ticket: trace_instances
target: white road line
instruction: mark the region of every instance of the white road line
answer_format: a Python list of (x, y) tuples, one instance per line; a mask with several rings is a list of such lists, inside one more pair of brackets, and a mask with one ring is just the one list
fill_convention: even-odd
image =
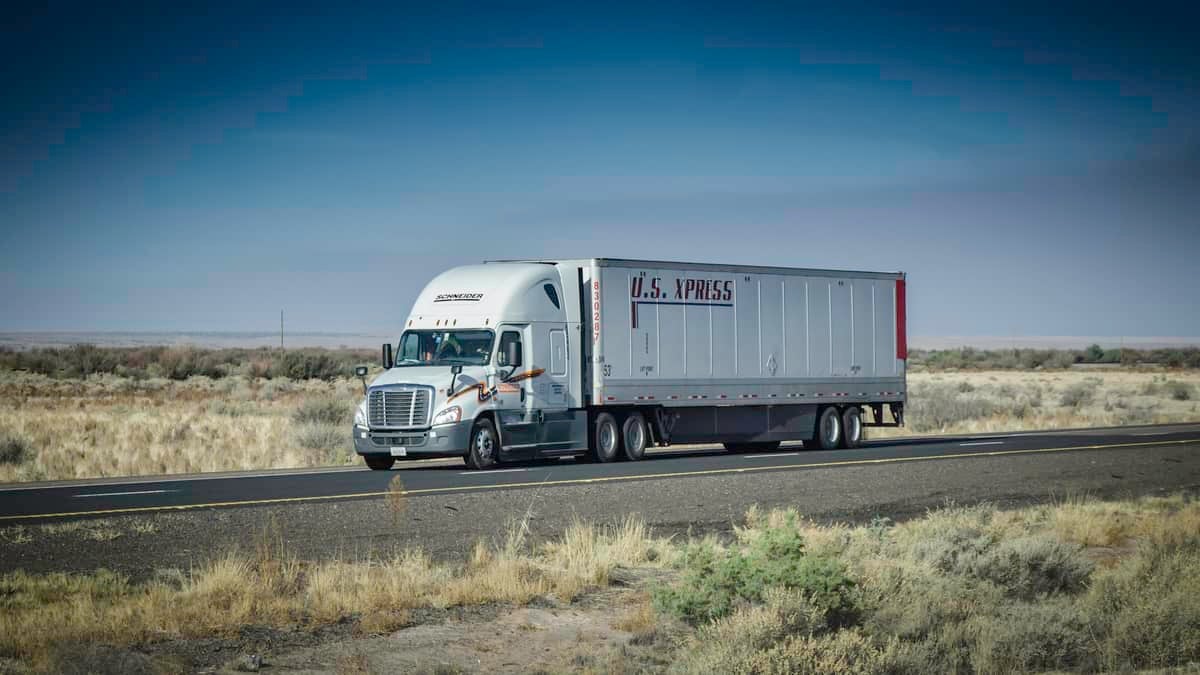
[(1150, 433), (1136, 433), (1131, 435), (1143, 437), (1146, 436), (1158, 436), (1169, 435), (1175, 432), (1154, 432)]
[(522, 468), (515, 468), (511, 469), (486, 470), (482, 471), (471, 471), (459, 472), (459, 475), (467, 475), (478, 476), (498, 473), (517, 472), (523, 472), (528, 471), (528, 469)]
[(1003, 444), (1003, 441), (980, 441), (982, 442), (977, 442), (959, 443), (959, 446), (963, 447), (970, 446), (975, 446), (992, 445)]
[[(124, 480), (101, 481), (89, 483), (54, 483), (46, 485), (11, 486), (0, 488), (0, 493), (21, 491), (51, 489), (65, 489), (89, 487), (118, 487), (124, 485), (150, 485), (164, 483), (255, 478), (267, 478), (301, 476), (321, 474), (331, 474), (370, 471), (364, 466), (331, 467), (308, 470), (288, 471), (289, 470), (212, 475), (180, 474), (175, 475), (171, 474), (141, 478), (134, 477)], [(431, 458), (425, 459), (404, 461), (403, 465), (452, 461), (461, 462), (459, 458)]]
[(799, 452), (785, 452), (781, 453), (763, 454), (745, 455), (744, 459), (759, 459), (779, 457), (790, 456), (796, 456), (800, 454)]
[(71, 495), (76, 498), (119, 496), (134, 495), (155, 494), (179, 492), (179, 490), (167, 490), (162, 490), (129, 491), (123, 492), (97, 493)]

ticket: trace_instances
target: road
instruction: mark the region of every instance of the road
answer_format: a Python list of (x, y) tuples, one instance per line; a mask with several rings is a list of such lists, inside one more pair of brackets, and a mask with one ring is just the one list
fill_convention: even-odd
[(357, 467), (92, 481), (78, 481), (38, 485), (10, 485), (0, 488), (0, 522), (157, 511), (355, 499), (387, 496), (392, 479), (401, 477), (404, 492), (410, 496), (535, 487), (551, 488), (559, 486), (776, 471), (800, 471), (814, 468), (1128, 448), (1200, 445), (1200, 425), (1171, 425), (970, 436), (910, 438), (872, 441), (855, 450), (818, 451), (784, 447), (778, 451), (762, 453), (728, 453), (717, 447), (660, 450), (635, 463), (594, 464), (567, 460), (510, 466), (484, 471), (468, 471), (458, 459), (398, 464), (391, 472), (376, 472)]
[(1179, 490), (1200, 491), (1200, 424), (1169, 425), (870, 441), (856, 450), (822, 451), (784, 447), (775, 452), (732, 454), (714, 447), (659, 450), (637, 463), (591, 464), (567, 460), (510, 466), (483, 472), (468, 471), (458, 459), (403, 463), (384, 473), (355, 467), (0, 486), (0, 529), (103, 517), (110, 521), (158, 519), (154, 536), (127, 531), (109, 539), (38, 535), (22, 546), (0, 546), (0, 569), (83, 569), (107, 565), (136, 574), (163, 567), (184, 567), (228, 548), (253, 549), (267, 521), (275, 523), (298, 556), (315, 557), (373, 555), (416, 544), (436, 555), (464, 556), (474, 542), (502, 531), (507, 520), (528, 514), (535, 536), (554, 536), (575, 517), (603, 522), (636, 512), (665, 534), (727, 530), (750, 504), (797, 507), (808, 516), (826, 520), (860, 520), (882, 515), (899, 519), (951, 500), (961, 504), (985, 500), (1013, 506), (1076, 494), (1129, 496)]

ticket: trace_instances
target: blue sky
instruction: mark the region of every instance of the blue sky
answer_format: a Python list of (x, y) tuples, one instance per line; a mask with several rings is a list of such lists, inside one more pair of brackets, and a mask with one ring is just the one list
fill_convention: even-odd
[(0, 330), (272, 330), (283, 308), (294, 331), (390, 331), (398, 328), (422, 284), (444, 267), (490, 258), (603, 256), (907, 271), (910, 279), (910, 331), (919, 335), (1200, 335), (1200, 135), (1200, 54), (1181, 8), (1144, 2), (1126, 14), (1094, 6), (903, 7), (899, 5), (619, 5), (395, 5), (383, 8), (348, 3), (312, 11), (291, 7), (119, 10), (53, 5), (17, 17), (0, 46), (7, 78), (0, 191)]

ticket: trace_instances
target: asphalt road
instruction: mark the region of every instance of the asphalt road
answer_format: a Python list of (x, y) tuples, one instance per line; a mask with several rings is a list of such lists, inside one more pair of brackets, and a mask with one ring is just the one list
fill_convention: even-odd
[[(657, 452), (642, 462), (598, 465), (560, 461), (469, 473), (458, 459), (402, 464), (387, 473), (357, 467), (0, 486), (0, 571), (71, 572), (110, 568), (140, 580), (191, 568), (233, 551), (244, 555), (282, 542), (288, 554), (304, 560), (334, 559), (355, 560), (392, 556), (399, 550), (420, 548), (438, 560), (465, 560), (477, 542), (501, 541), (517, 520), (531, 545), (558, 536), (577, 519), (604, 525), (633, 514), (651, 526), (656, 536), (728, 536), (750, 506), (793, 509), (818, 522), (866, 523), (879, 516), (901, 521), (949, 503), (964, 505), (987, 502), (1003, 507), (1017, 507), (1077, 496), (1124, 498), (1181, 492), (1200, 497), (1200, 423), (1179, 425), (874, 441), (859, 450), (827, 452), (788, 447), (772, 453), (729, 454), (717, 449), (680, 448)], [(397, 478), (400, 495), (388, 489)]]
[(355, 500), (383, 497), (399, 488), (409, 497), (472, 493), (529, 488), (553, 489), (562, 487), (743, 474), (810, 471), (814, 469), (1070, 453), (1075, 452), (1176, 447), (1190, 454), (1200, 453), (1200, 424), (1105, 428), (972, 436), (914, 438), (868, 441), (861, 449), (820, 451), (784, 446), (777, 451), (761, 453), (729, 453), (715, 447), (658, 450), (640, 462), (597, 464), (563, 460), (507, 466), (487, 471), (468, 471), (458, 459), (400, 463), (392, 471), (378, 472), (359, 467), (125, 479), (0, 486), (0, 525), (105, 515)]

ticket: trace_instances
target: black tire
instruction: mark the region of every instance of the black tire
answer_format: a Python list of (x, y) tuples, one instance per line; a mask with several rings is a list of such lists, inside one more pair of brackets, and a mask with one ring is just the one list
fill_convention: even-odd
[(380, 471), (390, 470), (395, 463), (396, 459), (389, 455), (364, 455), (363, 458), (366, 464), (371, 470)]
[(745, 452), (750, 450), (750, 444), (742, 442), (726, 442), (722, 444), (727, 452)]
[(839, 412), (835, 407), (830, 406), (823, 409), (819, 415), (815, 432), (816, 443), (821, 449), (830, 450), (837, 449), (840, 444), (842, 427)]
[(861, 416), (861, 410), (857, 407), (854, 406), (846, 408), (842, 413), (841, 418), (842, 423), (841, 444), (841, 448), (850, 449), (860, 447), (865, 434)]
[(593, 421), (591, 451), (595, 460), (603, 463), (617, 460), (621, 449), (621, 434), (617, 426), (615, 419), (611, 414), (605, 412), (597, 415)]
[(622, 426), (622, 445), (625, 458), (631, 461), (637, 461), (643, 458), (646, 449), (649, 443), (649, 431), (642, 414), (638, 412), (633, 412), (626, 417)]
[(469, 449), (465, 459), (467, 465), (470, 469), (477, 470), (491, 468), (497, 464), (500, 445), (493, 423), (488, 419), (484, 418), (478, 420), (473, 427), (469, 442)]

